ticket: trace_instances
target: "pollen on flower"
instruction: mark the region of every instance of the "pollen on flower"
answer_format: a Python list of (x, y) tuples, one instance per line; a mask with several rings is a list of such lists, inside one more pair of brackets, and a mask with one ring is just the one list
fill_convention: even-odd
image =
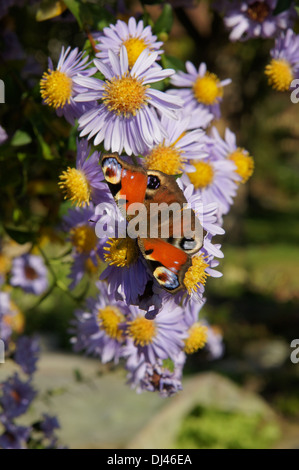
[(138, 80), (137, 78), (127, 75), (123, 75), (121, 78), (117, 77), (113, 77), (110, 81), (106, 81), (105, 86), (105, 90), (103, 94), (103, 101), (109, 111), (111, 111), (120, 116), (121, 115), (127, 118), (135, 115), (141, 108), (147, 104), (146, 91), (149, 85), (143, 85), (142, 80)]
[(171, 175), (176, 175), (180, 173), (183, 169), (185, 160), (181, 152), (176, 149), (173, 145), (167, 146), (160, 144), (151, 150), (151, 152), (146, 156), (145, 160), (145, 164), (148, 169), (154, 170), (158, 170), (166, 174)]
[(121, 311), (117, 307), (109, 305), (98, 311), (97, 317), (99, 324), (100, 328), (104, 330), (107, 335), (114, 339), (118, 341), (122, 341), (123, 337), (123, 333), (119, 325), (124, 322), (125, 318)]
[(253, 159), (248, 153), (245, 149), (239, 148), (237, 150), (233, 152), (228, 156), (229, 160), (233, 161), (237, 167), (235, 171), (239, 175), (240, 175), (242, 179), (239, 183), (245, 183), (251, 176), (254, 170), (254, 161)]
[(109, 238), (107, 242), (108, 246), (104, 247), (105, 252), (104, 257), (105, 261), (110, 265), (114, 265), (118, 267), (127, 267), (135, 263), (138, 259), (139, 253), (135, 240), (128, 237), (124, 238)]
[(75, 227), (70, 230), (70, 236), (71, 242), (79, 254), (80, 253), (88, 253), (92, 251), (96, 247), (98, 239), (93, 228), (88, 225), (80, 225)]
[(204, 285), (209, 274), (205, 270), (209, 265), (205, 262), (205, 258), (201, 255), (197, 255), (192, 258), (192, 264), (187, 271), (184, 277), (184, 284), (189, 294), (190, 295), (198, 290), (200, 284)]
[(89, 204), (91, 197), (91, 190), (90, 185), (86, 177), (82, 171), (75, 168), (68, 167), (59, 177), (61, 181), (58, 184), (65, 194), (64, 198), (70, 200), (78, 206), (83, 207)]
[(58, 70), (53, 71), (49, 69), (48, 72), (44, 73), (40, 82), (41, 95), (46, 104), (56, 109), (65, 106), (66, 103), (69, 103), (72, 95), (72, 80), (65, 73)]
[(184, 341), (185, 343), (184, 350), (187, 354), (191, 354), (194, 353), (205, 346), (208, 336), (208, 328), (198, 322), (191, 326), (188, 332), (189, 336)]
[(278, 91), (285, 91), (289, 90), (291, 83), (294, 78), (292, 68), (288, 61), (284, 59), (272, 59), (270, 63), (265, 67), (265, 73), (268, 77), (268, 84), (274, 89)]
[(207, 71), (203, 77), (198, 76), (193, 85), (193, 90), (195, 97), (199, 103), (206, 105), (211, 105), (216, 104), (223, 95), (223, 88), (218, 78), (215, 74), (208, 72)]
[(193, 184), (195, 189), (201, 189), (205, 188), (211, 184), (213, 180), (214, 175), (214, 171), (212, 165), (208, 162), (200, 161), (196, 161), (198, 162), (193, 161), (192, 163), (195, 168), (196, 171), (188, 174), (191, 183)]
[(132, 68), (142, 51), (147, 48), (147, 44), (145, 42), (142, 38), (132, 37), (124, 41), (123, 44), (126, 48), (128, 56), (129, 67)]
[(136, 345), (145, 346), (152, 343), (156, 333), (156, 329), (154, 321), (147, 319), (143, 317), (138, 317), (132, 321), (128, 323), (128, 327), (127, 331), (128, 335), (132, 337)]

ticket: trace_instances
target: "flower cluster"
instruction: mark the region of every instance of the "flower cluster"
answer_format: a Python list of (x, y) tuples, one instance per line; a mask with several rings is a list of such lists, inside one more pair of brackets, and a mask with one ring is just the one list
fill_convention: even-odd
[(1, 341), (0, 362), (13, 360), (20, 370), (7, 378), (0, 384), (0, 448), (4, 449), (43, 448), (57, 448), (57, 438), (54, 430), (60, 427), (57, 418), (45, 413), (40, 419), (29, 426), (19, 425), (14, 420), (25, 414), (38, 393), (33, 386), (33, 377), (36, 370), (40, 352), (39, 342), (37, 338), (24, 335), (25, 323), (25, 318), (24, 314), (15, 301), (11, 293), (12, 287), (17, 288), (25, 293), (42, 297), (48, 289), (49, 285), (47, 268), (42, 257), (31, 252), (16, 255), (13, 244), (9, 248), (9, 241), (2, 239), (0, 245), (0, 337)]
[[(214, 8), (223, 15), (223, 20), (226, 27), (230, 32), (229, 37), (230, 41), (245, 41), (254, 38), (275, 38), (275, 42), (274, 47), (270, 50), (271, 61), (265, 68), (265, 74), (268, 78), (268, 83), (274, 90), (281, 91), (289, 91), (295, 86), (293, 81), (299, 78), (299, 36), (292, 30), (297, 15), (294, 1), (284, 3), (277, 0), (256, 0), (238, 1), (220, 0), (213, 3)], [(284, 8), (281, 8), (281, 3)]]
[(231, 41), (246, 40), (259, 37), (264, 38), (273, 38), (293, 25), (296, 15), (294, 6), (295, 2), (290, 2), (291, 4), (288, 8), (282, 11), (277, 14), (276, 11), (278, 0), (248, 0), (244, 1), (232, 0), (222, 0), (214, 2), (214, 8), (223, 14), (223, 19), (226, 27), (230, 32), (229, 37)]
[(13, 360), (20, 368), (20, 372), (16, 372), (0, 384), (1, 391), (0, 398), (0, 427), (1, 431), (0, 440), (0, 449), (7, 449), (52, 448), (57, 448), (58, 442), (55, 432), (60, 426), (56, 417), (44, 413), (39, 420), (30, 425), (21, 425), (16, 423), (16, 419), (25, 414), (38, 394), (33, 385), (33, 378), (39, 356), (40, 349), (38, 339), (25, 336), (19, 336), (14, 345), (15, 349), (12, 356)]
[[(54, 107), (58, 116), (63, 116), (71, 123), (78, 119), (77, 159), (75, 165), (64, 170), (60, 176), (59, 185), (64, 195), (73, 205), (63, 218), (61, 227), (72, 247), (71, 290), (87, 275), (101, 280), (96, 283), (99, 293), (95, 298), (89, 298), (84, 309), (77, 309), (72, 326), (72, 341), (75, 350), (98, 356), (103, 362), (124, 360), (129, 382), (138, 390), (158, 390), (162, 396), (168, 396), (181, 389), (181, 378), (186, 356), (204, 348), (210, 352), (210, 357), (219, 357), (223, 348), (221, 335), (213, 334), (213, 328), (201, 317), (206, 278), (222, 276), (216, 268), (223, 255), (220, 244), (213, 238), (224, 233), (222, 226), (223, 216), (229, 212), (240, 184), (246, 182), (253, 172), (254, 161), (247, 151), (237, 145), (235, 134), (227, 128), (223, 139), (214, 125), (221, 115), (221, 103), (230, 79), (221, 79), (203, 63), (197, 67), (188, 61), (184, 72), (164, 68), (158, 63), (163, 53), (163, 45), (144, 23), (131, 17), (127, 23), (119, 20), (99, 33), (94, 33), (95, 55), (93, 62), (76, 49), (62, 49), (56, 69), (49, 61), (49, 71), (42, 76), (41, 91), (44, 104)], [(154, 278), (135, 240), (126, 235), (126, 222), (122, 217), (106, 184), (99, 163), (101, 155), (106, 152), (116, 152), (129, 161), (137, 163), (147, 170), (158, 170), (168, 175), (176, 175), (178, 184), (188, 203), (195, 210), (204, 230), (203, 246), (192, 258), (192, 262), (184, 277), (184, 290), (172, 295), (162, 288)], [(97, 237), (96, 227), (99, 220), (108, 227), (105, 236)], [(123, 232), (121, 237), (109, 236), (109, 228), (113, 225)], [(97, 207), (100, 203), (106, 206), (105, 214), (97, 212)]]

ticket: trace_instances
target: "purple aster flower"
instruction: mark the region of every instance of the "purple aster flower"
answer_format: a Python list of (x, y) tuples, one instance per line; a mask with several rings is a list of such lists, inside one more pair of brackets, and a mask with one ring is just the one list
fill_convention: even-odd
[(115, 25), (111, 24), (109, 27), (105, 27), (101, 33), (94, 34), (95, 39), (98, 41), (97, 48), (100, 52), (95, 55), (105, 63), (109, 62), (109, 51), (112, 50), (117, 55), (119, 55), (121, 47), (125, 46), (127, 50), (129, 66), (131, 69), (142, 51), (147, 48), (150, 51), (155, 51), (160, 52), (156, 60), (160, 59), (160, 55), (163, 51), (160, 49), (163, 44), (162, 42), (157, 41), (157, 36), (153, 35), (152, 32), (151, 26), (144, 27), (143, 19), (137, 23), (135, 17), (130, 17), (127, 25), (123, 20), (118, 20)]
[(191, 183), (184, 188), (183, 183), (178, 179), (178, 184), (181, 188), (187, 201), (189, 206), (193, 209), (197, 217), (200, 222), (204, 232), (203, 245), (204, 249), (211, 255), (221, 258), (224, 256), (222, 252), (218, 247), (220, 245), (213, 245), (211, 242), (212, 237), (216, 235), (222, 235), (225, 233), (224, 229), (220, 226), (220, 222), (218, 216), (218, 203), (203, 204), (201, 192), (194, 191), (194, 187)]
[(110, 191), (108, 189), (107, 185), (104, 181), (104, 177), (100, 165), (99, 166), (100, 153), (95, 151), (89, 157), (90, 151), (90, 147), (86, 139), (77, 140), (77, 149), (76, 168), (72, 168), (68, 167), (59, 177), (61, 181), (58, 184), (65, 193), (65, 199), (69, 199), (78, 206), (82, 206), (89, 205), (91, 200), (96, 205), (101, 202), (109, 202), (113, 201)]
[(224, 349), (222, 336), (218, 328), (210, 325), (206, 319), (201, 319), (201, 310), (207, 299), (202, 299), (202, 303), (198, 303), (191, 300), (186, 304), (185, 311), (184, 320), (188, 329), (188, 336), (185, 342), (185, 346), (184, 350), (187, 354), (191, 354), (203, 349), (207, 352), (207, 358), (210, 360), (214, 360), (220, 358), (223, 354)]
[[(172, 296), (173, 301), (181, 305), (185, 308), (190, 301), (201, 304), (203, 300), (203, 296), (205, 289), (205, 285), (208, 278), (209, 277), (217, 278), (222, 276), (222, 273), (215, 269), (220, 264), (215, 258), (213, 251), (216, 251), (218, 257), (224, 257), (220, 249), (221, 245), (217, 244), (210, 246), (206, 246), (206, 241), (202, 248), (195, 254), (191, 258), (192, 263), (186, 272), (183, 281), (186, 290), (182, 290)], [(211, 242), (211, 234), (208, 235)], [(171, 294), (168, 294), (168, 299), (169, 297)]]
[(217, 326), (211, 325), (207, 323), (208, 332), (206, 348), (208, 351), (208, 359), (210, 360), (214, 360), (218, 359), (222, 357), (225, 349), (223, 341), (223, 337), (220, 330)]
[(114, 294), (116, 299), (123, 296), (128, 304), (139, 304), (139, 296), (143, 295), (148, 281), (151, 277), (146, 264), (138, 248), (136, 240), (127, 237), (125, 238), (109, 238), (102, 248), (102, 257), (108, 265), (102, 273), (99, 279), (108, 281), (108, 289), (109, 293)]
[(131, 355), (126, 364), (126, 368), (128, 371), (128, 383), (139, 393), (143, 391), (159, 392), (159, 395), (164, 398), (169, 397), (182, 390), (182, 383), (181, 381), (183, 368), (185, 361), (185, 354), (181, 351), (178, 355), (177, 360), (172, 365), (172, 371), (162, 362), (164, 361), (158, 359), (155, 365), (148, 362), (146, 362), (144, 357), (138, 357), (138, 355)]
[(183, 171), (190, 172), (194, 171), (194, 166), (190, 164), (190, 160), (197, 160), (206, 156), (205, 149), (205, 134), (203, 130), (199, 128), (189, 130), (191, 125), (191, 115), (183, 117), (181, 112), (179, 119), (175, 120), (163, 115), (161, 117), (161, 123), (167, 134), (167, 138), (163, 137), (159, 143), (153, 147), (148, 148), (144, 155), (145, 157), (144, 163), (147, 169), (155, 169), (171, 175), (179, 174)]
[(0, 145), (2, 145), (8, 138), (8, 136), (5, 130), (1, 125), (0, 128)]
[(91, 91), (80, 94), (74, 99), (78, 102), (100, 101), (79, 119), (79, 128), (82, 136), (88, 135), (88, 139), (94, 138), (94, 144), (98, 146), (103, 140), (105, 150), (120, 153), (124, 150), (127, 155), (144, 153), (145, 149), (158, 143), (165, 136), (165, 132), (158, 118), (156, 110), (163, 114), (174, 118), (177, 110), (181, 107), (180, 99), (150, 87), (150, 83), (159, 81), (175, 73), (171, 68), (163, 70), (159, 67), (152, 67), (158, 56), (157, 52), (150, 53), (147, 48), (142, 52), (131, 69), (129, 68), (128, 57), (126, 46), (121, 46), (120, 56), (116, 56), (114, 52), (109, 50), (109, 63), (105, 64), (96, 58), (94, 62), (99, 71), (105, 76), (105, 81), (93, 78), (87, 78), (81, 77), (76, 79), (76, 83), (90, 89)]
[(183, 315), (183, 309), (173, 301), (169, 299), (169, 302), (165, 303), (159, 313), (154, 319), (150, 320), (144, 317), (144, 312), (134, 306), (130, 306), (130, 316), (127, 323), (126, 330), (126, 334), (128, 338), (127, 348), (124, 352), (124, 356), (127, 356), (134, 352), (133, 344), (137, 350), (138, 357), (144, 357), (145, 361), (155, 365), (158, 359), (170, 359), (175, 360), (182, 349), (183, 345), (183, 340), (186, 335), (186, 330), (184, 330)]
[(237, 146), (236, 139), (236, 135), (231, 131), (228, 128), (225, 130), (224, 139), (221, 138), (216, 128), (212, 128), (211, 131), (212, 142), (211, 151), (211, 155), (216, 159), (220, 157), (224, 158), (227, 161), (232, 162), (235, 166), (234, 177), (233, 175), (234, 180), (237, 184), (244, 183), (250, 178), (253, 172), (254, 168), (254, 162), (253, 157), (250, 156), (248, 151), (245, 149)]
[(10, 296), (8, 292), (0, 292), (0, 337), (3, 341), (7, 342), (7, 341), (11, 335), (12, 331), (12, 329), (9, 323), (10, 322), (5, 321), (6, 316), (11, 314), (11, 311)]
[(9, 341), (13, 331), (22, 332), (24, 322), (22, 313), (20, 311), (10, 298), (9, 293), (5, 292), (0, 292), (0, 338), (7, 344)]
[(224, 12), (224, 21), (225, 25), (230, 31), (230, 41), (245, 40), (258, 37), (267, 38), (276, 36), (282, 30), (292, 27), (296, 14), (294, 8), (294, 1), (291, 6), (284, 11), (278, 14), (274, 14), (278, 0), (262, 0), (258, 1), (254, 0), (240, 1), (234, 0), (229, 2), (227, 0), (220, 2), (219, 7), (215, 2), (215, 8)]
[(48, 274), (47, 269), (42, 258), (36, 255), (25, 254), (19, 257), (14, 258), (12, 265), (10, 284), (13, 286), (17, 286), (22, 288), (26, 292), (38, 295), (42, 294), (48, 287)]
[(121, 355), (125, 339), (123, 326), (129, 313), (128, 307), (125, 302), (115, 300), (114, 294), (109, 293), (106, 283), (98, 281), (97, 286), (100, 292), (96, 298), (88, 298), (86, 304), (86, 310), (77, 310), (75, 313), (75, 319), (72, 323), (72, 332), (74, 335), (71, 340), (75, 351), (80, 351), (84, 350), (88, 354), (92, 354), (100, 357), (102, 362), (106, 363), (113, 360), (117, 363)]
[(3, 413), (8, 419), (12, 419), (21, 415), (25, 413), (30, 405), (32, 401), (35, 397), (37, 393), (32, 387), (30, 381), (24, 382), (20, 379), (16, 372), (13, 376), (9, 377), (6, 381), (1, 384), (2, 388), (2, 395), (0, 398), (0, 402), (3, 408)]
[(203, 207), (216, 202), (218, 206), (218, 219), (221, 220), (221, 216), (229, 211), (238, 188), (237, 181), (241, 179), (236, 172), (236, 166), (234, 162), (223, 156), (223, 149), (221, 145), (222, 139), (219, 140), (215, 130), (212, 137), (207, 140), (206, 149), (208, 156), (194, 163), (195, 171), (191, 173), (183, 174), (181, 181), (186, 187), (191, 181), (196, 192), (200, 193)]
[(51, 416), (45, 413), (44, 412), (42, 421), (40, 423), (40, 428), (44, 434), (46, 438), (51, 439), (55, 439), (54, 432), (56, 429), (60, 429), (60, 425), (58, 420), (56, 416)]
[(171, 84), (181, 89), (176, 90), (172, 89), (167, 92), (172, 96), (175, 96), (182, 99), (184, 104), (184, 112), (188, 114), (198, 108), (205, 108), (217, 118), (220, 118), (220, 105), (223, 95), (223, 87), (231, 83), (231, 79), (220, 80), (215, 74), (208, 71), (205, 63), (201, 63), (197, 69), (190, 61), (186, 61), (186, 72), (179, 71), (171, 77)]
[(63, 46), (58, 62), (57, 67), (54, 71), (52, 60), (49, 57), (48, 64), (48, 72), (44, 73), (40, 83), (41, 91), (41, 95), (43, 99), (43, 103), (48, 105), (54, 107), (58, 116), (64, 116), (67, 121), (73, 125), (76, 119), (82, 115), (95, 104), (91, 102), (79, 103), (75, 101), (75, 97), (86, 90), (84, 86), (78, 84), (75, 80), (76, 77), (89, 77), (94, 74), (96, 69), (93, 67), (89, 67), (88, 56), (83, 57), (83, 53), (79, 52), (78, 48), (72, 49), (69, 46), (65, 51)]
[(26, 444), (30, 436), (31, 431), (31, 427), (22, 426), (16, 425), (14, 423), (2, 416), (0, 419), (4, 427), (4, 431), (2, 435), (0, 435), (0, 448), (5, 449), (28, 449)]
[(24, 373), (30, 376), (36, 371), (36, 364), (38, 360), (39, 356), (40, 350), (39, 342), (37, 338), (31, 338), (26, 336), (22, 336), (17, 339), (16, 345), (16, 349), (14, 357), (15, 362), (20, 365)]
[(81, 280), (85, 273), (92, 273), (96, 272), (99, 266), (100, 259), (99, 256), (99, 240), (95, 232), (95, 224), (97, 220), (94, 206), (91, 202), (87, 207), (83, 208), (77, 207), (74, 209), (70, 209), (67, 214), (63, 217), (62, 228), (68, 235), (67, 239), (70, 241), (73, 246), (72, 254), (74, 262), (71, 269), (70, 277), (72, 280), (72, 284), (68, 287), (73, 288)]
[(299, 35), (296, 35), (290, 28), (286, 32), (282, 32), (279, 37), (275, 41), (275, 46), (271, 49), (270, 54), (272, 58), (271, 62), (266, 66), (265, 73), (268, 77), (269, 84), (275, 89), (279, 91), (286, 91), (292, 88), (292, 80), (299, 77)]

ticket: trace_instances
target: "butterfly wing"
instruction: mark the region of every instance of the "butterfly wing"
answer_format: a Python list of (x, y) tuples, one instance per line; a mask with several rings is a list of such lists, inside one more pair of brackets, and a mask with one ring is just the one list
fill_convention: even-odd
[[(132, 165), (126, 162), (115, 153), (104, 155), (102, 159), (102, 166), (104, 177), (117, 204), (122, 212), (127, 212), (130, 205), (137, 202), (144, 204), (147, 211), (147, 237), (138, 237), (138, 245), (152, 272), (159, 285), (168, 291), (174, 293), (185, 287), (183, 281), (185, 273), (191, 264), (191, 255), (195, 253), (201, 248), (203, 239), (202, 234), (202, 228), (192, 209), (185, 207), (187, 202), (182, 191), (177, 184), (175, 178), (156, 170), (145, 170), (141, 167)], [(167, 228), (166, 234), (162, 231)]]
[(184, 287), (183, 281), (185, 273), (191, 264), (191, 257), (186, 252), (162, 239), (158, 238), (147, 238), (143, 239), (139, 238), (138, 243), (140, 249), (144, 257), (148, 263), (152, 271), (154, 277), (161, 287), (172, 293), (176, 293)]
[(138, 202), (140, 203), (144, 203), (145, 196), (147, 185), (147, 173), (142, 167), (129, 164), (119, 157), (117, 153), (103, 155), (101, 163), (104, 177), (115, 200), (119, 208), (123, 213), (127, 211), (130, 204)]

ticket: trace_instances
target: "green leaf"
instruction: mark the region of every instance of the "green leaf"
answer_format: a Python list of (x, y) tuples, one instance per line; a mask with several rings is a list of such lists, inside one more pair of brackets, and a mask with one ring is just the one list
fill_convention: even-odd
[(273, 13), (275, 15), (277, 15), (291, 7), (291, 5), (293, 2), (293, 0), (278, 0), (276, 7)]
[(153, 30), (154, 34), (168, 33), (169, 34), (172, 28), (173, 22), (173, 13), (172, 6), (169, 4), (165, 4), (163, 8), (163, 10), (160, 16), (155, 23), (154, 26)]
[(174, 372), (175, 366), (174, 367), (174, 362), (169, 358), (163, 360), (163, 367), (167, 368), (170, 372)]
[(80, 28), (82, 29), (83, 25), (83, 22), (81, 16), (81, 2), (78, 0), (64, 0), (64, 2), (73, 15), (76, 19)]
[(32, 142), (32, 139), (30, 135), (24, 131), (20, 130), (17, 130), (13, 136), (11, 140), (11, 145), (14, 146), (20, 146), (27, 145)]
[(184, 70), (185, 66), (183, 61), (178, 58), (174, 56), (167, 55), (163, 55), (162, 58), (162, 64), (163, 68), (171, 68), (177, 70)]
[(37, 136), (39, 143), (41, 147), (43, 158), (46, 160), (53, 160), (55, 157), (52, 152), (50, 147), (45, 141), (41, 135), (42, 134), (38, 134)]
[(32, 242), (35, 238), (36, 234), (34, 232), (23, 229), (12, 227), (7, 226), (6, 225), (5, 230), (10, 237), (11, 238), (19, 244), (24, 244), (30, 242)]

